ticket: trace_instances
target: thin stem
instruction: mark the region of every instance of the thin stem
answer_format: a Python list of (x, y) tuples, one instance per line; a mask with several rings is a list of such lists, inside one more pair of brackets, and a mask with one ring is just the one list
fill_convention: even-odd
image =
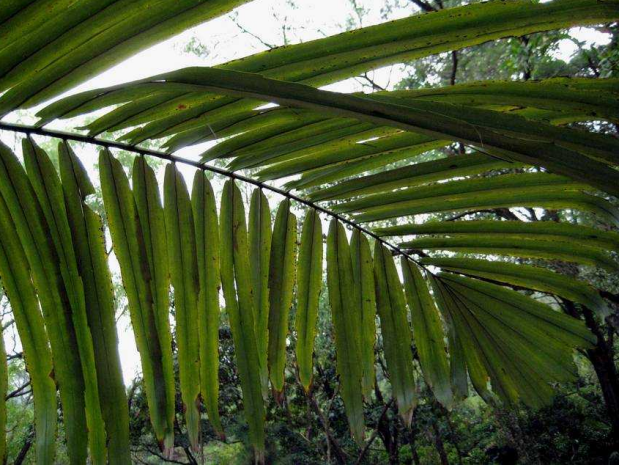
[(388, 410), (393, 403), (393, 399), (389, 399), (391, 400), (387, 403), (386, 403), (378, 419), (376, 428), (373, 432), (370, 438), (367, 442), (365, 446), (356, 460), (355, 465), (358, 465), (362, 463), (362, 461), (379, 433), (380, 425), (381, 422), (387, 413)]
[(0, 130), (4, 130), (32, 135), (32, 134), (91, 144), (109, 148), (118, 149), (155, 157), (172, 162), (177, 162), (193, 166), (198, 169), (213, 172), (237, 180), (254, 185), (278, 194), (338, 220), (345, 224), (366, 234), (392, 250), (394, 255), (401, 255), (421, 266), (419, 262), (408, 253), (391, 243), (385, 240), (370, 230), (350, 220), (315, 203), (284, 190), (264, 183), (223, 168), (213, 166), (186, 159), (172, 154), (156, 150), (143, 148), (120, 142), (110, 141), (90, 136), (17, 124), (0, 122)]

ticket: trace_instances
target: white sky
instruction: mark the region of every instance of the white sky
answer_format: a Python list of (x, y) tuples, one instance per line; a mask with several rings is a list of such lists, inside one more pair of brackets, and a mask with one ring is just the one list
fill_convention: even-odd
[[(268, 48), (252, 35), (271, 45), (284, 45), (285, 39), (292, 44), (334, 34), (350, 28), (360, 26), (359, 19), (354, 13), (351, 0), (327, 0), (305, 1), (299, 0), (292, 4), (283, 0), (256, 0), (238, 8), (232, 13), (196, 27), (144, 51), (76, 88), (71, 93), (108, 86), (190, 66), (210, 66), (252, 54)], [(119, 347), (125, 383), (129, 384), (140, 371), (140, 364), (128, 316), (123, 316), (118, 323)], [(399, 7), (382, 18), (384, 2), (369, 0), (358, 0), (357, 5), (365, 10), (362, 26), (367, 26), (407, 16), (416, 11), (411, 2), (402, 0)], [(404, 74), (402, 66), (397, 65), (375, 72), (373, 79), (383, 86), (391, 86), (397, 83)], [(608, 36), (590, 29), (573, 29), (573, 36), (587, 43), (605, 43), (609, 40)], [(98, 182), (94, 169), (96, 161), (96, 151), (94, 147), (85, 147), (80, 154), (94, 181)], [(185, 46), (194, 38), (198, 39), (208, 52), (206, 57), (199, 57), (193, 54), (184, 52)], [(7, 117), (5, 121), (19, 121), (26, 124), (34, 122), (37, 108)], [(329, 87), (330, 90), (349, 92), (361, 90), (361, 85), (352, 79)], [(565, 39), (555, 56), (567, 60), (578, 48), (570, 41)], [(4, 336), (8, 351), (13, 350), (15, 335), (13, 331), (6, 331)], [(0, 138), (10, 146), (17, 149), (14, 135), (0, 132)], [(188, 147), (179, 154), (190, 157), (199, 153), (201, 149)], [(182, 170), (190, 185), (195, 170), (189, 166)], [(48, 127), (67, 129), (72, 127), (66, 122), (56, 122)], [(239, 25), (251, 33), (243, 33), (233, 20), (234, 15)], [(118, 271), (118, 265), (113, 264), (112, 269)]]

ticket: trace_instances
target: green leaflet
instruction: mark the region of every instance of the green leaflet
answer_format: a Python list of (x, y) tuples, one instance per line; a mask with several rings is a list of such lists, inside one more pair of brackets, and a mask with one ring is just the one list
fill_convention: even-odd
[(297, 271), (297, 305), (295, 321), (295, 327), (297, 335), (296, 356), (300, 382), (307, 393), (312, 385), (313, 371), (313, 352), (318, 314), (319, 300), (322, 285), (323, 269), (323, 243), (321, 219), (317, 211), (309, 208), (303, 223)]
[(86, 313), (83, 281), (79, 274), (70, 227), (65, 206), (63, 192), (58, 175), (48, 156), (27, 137), (22, 145), (27, 173), (46, 220), (59, 263), (60, 272), (64, 288), (60, 288), (61, 295), (66, 295), (69, 307), (64, 311), (69, 311), (77, 343), (84, 381), (85, 389), (84, 393), (90, 453), (93, 463), (106, 463), (106, 450), (105, 427), (102, 416), (99, 398), (93, 343)]
[(399, 247), (426, 250), (447, 250), (459, 252), (492, 255), (499, 255), (561, 260), (595, 266), (611, 272), (616, 272), (619, 264), (605, 252), (593, 247), (588, 246), (586, 241), (549, 240), (509, 236), (501, 237), (485, 237), (483, 242), (478, 235), (464, 237), (460, 236), (450, 237), (422, 238), (401, 243)]
[[(123, 140), (133, 144), (153, 138), (159, 138), (172, 136), (168, 141), (177, 149), (188, 143), (212, 140), (213, 135), (198, 131), (199, 127), (205, 128), (205, 118), (199, 117), (194, 120), (183, 123), (188, 114), (178, 111), (178, 105), (187, 105), (189, 109), (188, 113), (195, 116), (199, 116), (206, 107), (211, 110), (209, 120), (213, 124), (228, 120), (235, 119), (236, 115), (250, 111), (262, 102), (252, 101), (250, 105), (244, 101), (236, 101), (230, 97), (223, 97), (219, 95), (210, 93), (197, 93), (182, 86), (173, 86), (173, 90), (181, 90), (185, 95), (189, 94), (191, 98), (174, 99), (139, 115), (137, 119), (141, 120), (152, 121), (153, 116), (160, 116), (159, 109), (164, 109), (164, 112), (171, 115), (160, 120), (155, 121), (140, 128), (136, 128), (122, 136)], [(233, 124), (233, 128), (227, 126), (225, 132), (232, 137), (235, 128)], [(240, 123), (240, 132), (249, 125)], [(194, 105), (195, 99), (202, 103)], [(176, 104), (171, 108), (170, 103)], [(201, 124), (196, 124), (199, 120)]]
[(35, 8), (28, 8), (14, 16), (0, 26), (3, 30), (3, 43), (0, 49), (0, 86), (2, 90), (11, 89), (2, 100), (2, 114), (22, 104), (33, 105), (49, 99), (96, 75), (142, 50), (203, 22), (227, 12), (244, 2), (244, 0), (224, 0), (205, 2), (197, 0), (182, 0), (165, 5), (149, 0), (141, 0), (134, 2), (87, 0), (72, 2), (64, 0), (58, 2), (43, 2)]
[(359, 317), (358, 325), (361, 345), (360, 349), (362, 369), (362, 392), (365, 399), (370, 400), (375, 384), (375, 354), (374, 356), (376, 325), (376, 305), (373, 261), (368, 240), (358, 229), (354, 229), (351, 236), (350, 245), (354, 284), (358, 302), (357, 305)]
[(221, 118), (211, 123), (209, 132), (205, 135), (205, 130), (201, 131), (196, 129), (181, 132), (172, 137), (165, 142), (164, 147), (169, 151), (175, 151), (188, 145), (215, 140), (219, 138), (238, 134), (244, 130), (248, 120), (255, 116), (260, 115), (260, 110), (250, 110), (248, 111), (243, 111), (229, 117)]
[(363, 195), (376, 194), (382, 194), (398, 188), (416, 186), (434, 181), (470, 174), (475, 174), (496, 169), (517, 167), (517, 165), (490, 157), (482, 152), (454, 157), (448, 157), (402, 167), (341, 182), (330, 187), (312, 192), (308, 197), (314, 201), (344, 199)]
[(77, 344), (71, 320), (67, 316), (71, 314), (63, 300), (62, 278), (53, 246), (49, 238), (49, 232), (44, 216), (33, 189), (22, 167), (15, 156), (4, 144), (0, 144), (0, 191), (5, 201), (17, 233), (29, 263), (34, 284), (38, 292), (51, 345), (54, 362), (54, 376), (59, 387), (65, 423), (68, 452), (71, 464), (83, 464), (86, 459), (88, 442), (84, 398), (84, 382)]
[(476, 221), (433, 221), (421, 224), (408, 224), (374, 229), (374, 232), (381, 236), (390, 236), (432, 234), (447, 234), (451, 235), (471, 234), (498, 235), (508, 234), (534, 238), (538, 237), (543, 238), (587, 240), (588, 245), (602, 248), (613, 251), (618, 249), (618, 233), (614, 231), (607, 231), (578, 225), (570, 223), (559, 223), (548, 221), (531, 222), (478, 220)]
[[(371, 144), (357, 144), (361, 147), (354, 147), (353, 153), (343, 155), (352, 157), (302, 173), (301, 177), (297, 180), (286, 183), (287, 187), (294, 189), (305, 189), (344, 179), (368, 171), (383, 167), (391, 163), (413, 158), (428, 151), (445, 146), (445, 141), (424, 142), (390, 150), (383, 151), (377, 147), (380, 143), (381, 139)], [(308, 196), (318, 194), (319, 190), (313, 190)], [(442, 177), (443, 174), (436, 175), (432, 174), (428, 177)], [(426, 178), (422, 177), (417, 179), (422, 182)], [(406, 135), (415, 135), (410, 133), (402, 133)], [(396, 137), (384, 138), (387, 139), (395, 139)], [(424, 137), (420, 139), (429, 139)]]
[(456, 329), (456, 323), (450, 312), (449, 301), (443, 297), (443, 288), (441, 284), (431, 273), (427, 274), (430, 283), (435, 301), (442, 314), (447, 326), (447, 330), (450, 368), (450, 383), (453, 396), (455, 401), (460, 401), (468, 396), (468, 379), (463, 344)]
[(403, 276), (406, 299), (410, 310), (413, 329), (413, 336), (418, 355), (421, 368), (425, 379), (438, 401), (448, 409), (452, 407), (452, 394), (450, 384), (449, 368), (442, 324), (437, 309), (422, 275), (417, 265), (404, 257), (401, 257), (401, 268)]
[(234, 341), (236, 358), (240, 376), (245, 414), (250, 430), (250, 440), (255, 450), (257, 460), (262, 462), (264, 458), (265, 442), (264, 424), (265, 418), (260, 375), (260, 365), (255, 332), (252, 285), (248, 252), (247, 233), (244, 210), (240, 192), (232, 180), (228, 180), (224, 186), (221, 203), (220, 222), (221, 270), (222, 285)]
[[(31, 279), (29, 265), (6, 204), (0, 194), (0, 279), (10, 302), (18, 333), (22, 344), (26, 366), (31, 380), (35, 408), (36, 458), (38, 464), (45, 465), (54, 464), (54, 455), (57, 414), (56, 409), (56, 387), (50, 375), (53, 371), (52, 358), (43, 318), (40, 312), (35, 288)], [(54, 332), (54, 326), (48, 325), (48, 332)]]
[[(533, 5), (526, 1), (491, 2), (446, 9), (432, 14), (421, 14), (292, 46), (281, 47), (221, 65), (222, 69), (259, 73), (275, 79), (296, 81), (315, 86), (320, 86), (355, 76), (380, 67), (487, 42), (495, 39), (567, 27), (613, 21), (617, 16), (617, 5), (613, 2), (598, 2), (579, 0), (563, 0), (550, 3)], [(206, 100), (198, 93), (189, 93), (183, 98), (173, 98), (166, 104), (159, 104), (132, 119), (124, 121), (126, 127), (139, 125), (149, 121), (154, 122), (136, 131), (131, 143), (144, 140), (151, 136), (170, 135), (174, 133), (205, 126), (205, 122), (212, 124), (215, 113), (233, 114), (238, 109), (245, 110), (255, 107), (255, 102), (238, 100), (230, 97)], [(71, 111), (60, 104), (60, 114)], [(185, 108), (182, 112), (175, 110)]]
[[(572, 353), (575, 347), (591, 347), (594, 337), (582, 322), (555, 311), (540, 303), (513, 291), (491, 284), (450, 274), (440, 274), (442, 297), (439, 301), (441, 306), (449, 299), (450, 313), (461, 322), (456, 328), (465, 339), (464, 347), (470, 349), (490, 378), (493, 390), (503, 402), (514, 404), (520, 400), (534, 407), (544, 405), (551, 400), (553, 393), (550, 383), (574, 380), (577, 376)], [(476, 375), (472, 376), (472, 366), (468, 357), (467, 363), (472, 381), (476, 387)]]
[[(563, 28), (562, 24), (592, 21), (591, 17), (602, 14), (613, 17), (614, 4), (608, 3), (595, 5), (591, 3), (562, 1), (555, 4), (541, 4), (533, 5), (518, 1), (510, 1), (499, 4), (492, 3), (467, 5), (463, 7), (449, 8), (433, 14), (421, 14), (304, 43), (264, 52), (223, 65), (228, 68), (260, 73), (263, 69), (270, 70), (269, 75), (277, 79), (304, 80), (318, 86), (353, 76), (378, 67), (465, 47), (512, 35), (520, 35), (551, 28)], [(471, 33), (463, 36), (465, 28)], [(347, 60), (338, 59), (345, 56)]]
[[(460, 195), (449, 195), (410, 200), (373, 207), (365, 208), (356, 215), (355, 219), (360, 222), (369, 222), (404, 216), (451, 211), (455, 212), (475, 211), (487, 209), (520, 207), (543, 208), (552, 210), (573, 209), (592, 213), (613, 224), (617, 224), (617, 211), (613, 205), (600, 197), (579, 192), (571, 192), (574, 188), (570, 186), (547, 186), (539, 189), (534, 188), (526, 190), (522, 188), (500, 189), (484, 192), (477, 192)], [(427, 189), (422, 187), (418, 189), (420, 195), (426, 193)], [(346, 205), (346, 209), (353, 208), (353, 205)], [(340, 205), (335, 209), (340, 211)]]
[(416, 389), (413, 370), (412, 343), (411, 331), (407, 317), (405, 299), (402, 286), (390, 251), (376, 240), (374, 254), (374, 271), (376, 291), (377, 309), (380, 319), (384, 350), (394, 396), (400, 414), (406, 425), (410, 425), (416, 402)]
[[(386, 134), (398, 132), (395, 129), (375, 126), (370, 123), (354, 121), (345, 128), (328, 131), (315, 136), (305, 138), (301, 141), (297, 141), (290, 146), (288, 151), (284, 148), (274, 148), (269, 151), (273, 154), (252, 162), (251, 167), (260, 167), (268, 165), (256, 174), (257, 178), (263, 181), (277, 179), (292, 174), (296, 174), (313, 168), (316, 163), (323, 163), (327, 161), (323, 155), (327, 152), (357, 145), (357, 141), (382, 136)], [(316, 160), (312, 162), (312, 155), (321, 156)], [(339, 118), (334, 121), (347, 122), (345, 118)], [(230, 164), (236, 163), (237, 159)]]
[[(263, 138), (267, 138), (276, 128), (286, 128), (291, 125), (298, 127), (302, 121), (308, 126), (313, 127), (312, 121), (322, 120), (326, 118), (305, 110), (300, 111), (295, 109), (275, 107), (270, 109), (260, 110), (245, 110), (234, 113), (230, 116), (224, 116), (216, 119), (212, 127), (213, 132), (206, 134), (197, 128), (179, 132), (173, 136), (165, 143), (166, 147), (172, 150), (189, 145), (208, 141), (221, 139), (222, 137), (237, 136), (241, 133), (253, 133), (264, 130)], [(259, 164), (269, 161), (272, 157), (277, 156), (277, 153), (271, 154), (267, 151), (260, 148), (262, 144), (258, 142), (257, 146), (251, 145), (257, 152), (245, 150), (243, 144), (233, 146), (241, 147), (234, 154), (239, 157), (236, 161), (241, 163), (237, 168), (253, 166), (255, 161)], [(312, 133), (308, 129), (301, 128), (297, 131), (293, 131), (294, 134), (303, 133), (310, 135)], [(222, 154), (216, 158), (229, 158), (226, 153), (218, 152)], [(250, 140), (261, 141), (253, 136)], [(207, 157), (212, 158), (216, 154), (212, 153)], [(283, 143), (283, 151), (287, 144)]]
[(438, 139), (444, 139), (477, 146), (483, 146), (500, 154), (502, 159), (541, 166), (551, 171), (587, 183), (596, 188), (614, 195), (617, 190), (618, 182), (615, 171), (605, 163), (615, 163), (617, 143), (611, 137), (564, 128), (556, 127), (540, 121), (532, 121), (519, 116), (489, 110), (418, 100), (403, 105), (385, 101), (319, 90), (305, 85), (271, 79), (248, 73), (211, 68), (189, 68), (106, 89), (101, 89), (69, 97), (63, 105), (78, 106), (85, 100), (96, 99), (98, 95), (104, 95), (117, 89), (134, 87), (138, 97), (141, 85), (160, 81), (163, 88), (170, 83), (174, 88), (184, 84), (188, 91), (212, 93), (254, 98), (283, 105), (327, 112), (331, 115), (356, 118), (360, 121), (410, 131)]
[(356, 300), (350, 297), (355, 295), (351, 255), (344, 227), (334, 218), (330, 224), (327, 241), (327, 279), (334, 334), (336, 345), (337, 371), (340, 377), (341, 393), (350, 428), (354, 438), (359, 444), (363, 444), (364, 438), (364, 416), (361, 386), (362, 372), (360, 349), (361, 342), (358, 331), (351, 331), (359, 322), (359, 313), (356, 307)]
[(276, 216), (272, 239), (269, 272), (269, 320), (268, 324), (269, 332), (268, 351), (269, 375), (276, 399), (281, 397), (284, 387), (284, 376), (286, 357), (286, 342), (288, 331), (289, 316), (293, 298), (293, 290), (295, 282), (296, 249), (297, 235), (297, 221), (295, 215), (290, 212), (290, 199), (285, 199), (280, 204)]
[(172, 95), (178, 94), (175, 92), (165, 92), (158, 95), (149, 95), (145, 97), (133, 100), (131, 105), (126, 105), (121, 108), (121, 111), (107, 114), (86, 126), (90, 131), (98, 133), (107, 132), (112, 132), (116, 130), (115, 126), (117, 119), (129, 119), (133, 116), (139, 114), (153, 105), (153, 104), (162, 103), (170, 99)]
[[(175, 388), (173, 368), (172, 341), (169, 317), (170, 311), (169, 292), (170, 282), (167, 244), (164, 213), (160, 197), (159, 187), (153, 169), (149, 166), (144, 157), (135, 157), (132, 173), (133, 193), (139, 227), (142, 236), (148, 268), (147, 282), (152, 296), (152, 311), (157, 338), (160, 342), (162, 373), (163, 377), (166, 415), (165, 420), (167, 425), (173, 425), (175, 417)], [(172, 447), (173, 436), (169, 435), (165, 440), (170, 442), (164, 444), (164, 452)]]
[[(370, 216), (376, 216), (406, 209), (434, 212), (470, 208), (481, 208), (486, 205), (492, 206), (502, 202), (502, 197), (513, 194), (511, 198), (503, 200), (504, 203), (523, 201), (533, 201), (538, 198), (545, 199), (544, 194), (564, 193), (564, 191), (581, 191), (587, 189), (586, 185), (575, 182), (565, 177), (543, 173), (522, 173), (501, 175), (484, 178), (468, 178), (439, 184), (411, 187), (399, 185), (394, 186), (409, 188), (386, 192), (381, 189), (371, 195), (366, 195), (350, 201), (340, 204), (335, 208), (339, 211), (350, 211), (363, 212)], [(441, 202), (439, 206), (432, 207), (428, 203), (432, 197), (445, 197), (445, 202)], [(502, 190), (503, 196), (496, 195), (498, 190)], [(524, 191), (525, 186), (528, 190)]]
[(423, 258), (420, 263), (436, 266), (446, 270), (471, 276), (536, 290), (543, 292), (548, 292), (582, 304), (598, 312), (604, 318), (609, 312), (609, 308), (598, 292), (586, 283), (543, 268), (502, 262), (460, 258), (456, 259), (448, 258)]
[(3, 196), (25, 253), (31, 268), (33, 281), (38, 291), (51, 345), (54, 362), (54, 375), (59, 387), (65, 422), (68, 452), (71, 464), (82, 464), (86, 459), (88, 442), (84, 398), (84, 382), (77, 344), (71, 320), (67, 316), (71, 314), (63, 299), (62, 280), (55, 251), (49, 237), (49, 231), (44, 216), (33, 189), (22, 167), (13, 153), (4, 145), (0, 143), (0, 192)]
[(448, 335), (452, 390), (457, 399), (464, 399), (468, 394), (468, 375), (477, 393), (487, 402), (494, 404), (497, 400), (488, 389), (489, 375), (477, 347), (477, 338), (472, 334), (470, 326), (459, 311), (458, 303), (443, 282), (429, 275), (436, 301), (448, 325)]
[(159, 336), (163, 328), (158, 327), (159, 318), (153, 305), (155, 301), (150, 281), (151, 277), (148, 265), (148, 257), (134, 196), (130, 189), (128, 180), (121, 165), (107, 150), (100, 151), (99, 164), (103, 199), (115, 254), (119, 262), (123, 282), (127, 295), (131, 320), (137, 347), (140, 354), (144, 381), (151, 422), (161, 449), (166, 454), (172, 451), (174, 429), (168, 399), (175, 394), (167, 392), (169, 379), (172, 368), (164, 356), (166, 339)]
[(58, 151), (61, 178), (69, 226), (72, 234), (78, 269), (84, 285), (86, 315), (92, 339), (101, 414), (105, 427), (108, 461), (112, 463), (131, 464), (129, 444), (129, 415), (118, 350), (118, 340), (116, 331), (114, 298), (103, 233), (103, 225), (100, 217), (84, 203), (85, 197), (94, 191), (84, 168), (69, 146), (60, 142)]
[(402, 99), (425, 99), (455, 104), (476, 105), (503, 105), (534, 108), (570, 114), (582, 113), (584, 116), (589, 113), (594, 117), (618, 121), (618, 108), (613, 103), (618, 94), (618, 80), (614, 78), (604, 79), (578, 78), (567, 78), (561, 77), (535, 81), (491, 81), (473, 82), (437, 88), (408, 90), (375, 93), (376, 96), (386, 95), (396, 96)]
[(268, 329), (270, 303), (269, 296), (269, 266), (271, 251), (272, 234), (271, 227), (271, 211), (266, 197), (261, 189), (255, 189), (252, 195), (249, 214), (248, 238), (249, 244), (249, 258), (251, 265), (252, 288), (254, 293), (254, 319), (261, 374), (261, 382), (264, 400), (268, 398), (269, 383), (268, 350), (269, 328)]
[(220, 285), (220, 258), (218, 218), (213, 190), (205, 172), (198, 171), (194, 177), (191, 198), (195, 230), (197, 261), (199, 280), (198, 313), (198, 322), (200, 357), (200, 372), (201, 394), (210, 422), (220, 437), (224, 438), (224, 432), (220, 421), (218, 405), (219, 387), (218, 371), (219, 363), (219, 352), (218, 348), (220, 315), (219, 293)]
[[(101, 303), (99, 307), (100, 314), (92, 314), (95, 307), (92, 303), (91, 293), (95, 294), (95, 286), (105, 287), (105, 292), (112, 294), (111, 280), (104, 245), (103, 228), (100, 217), (90, 210), (85, 210), (85, 214), (89, 237), (89, 246), (95, 255), (92, 259), (93, 273), (93, 282), (89, 284), (88, 292), (86, 296), (89, 307), (89, 316), (93, 320), (91, 327), (97, 325), (98, 329), (91, 331), (96, 333), (97, 343), (102, 345), (94, 348), (98, 378), (106, 378), (98, 383), (100, 407), (105, 428), (108, 459), (110, 463), (131, 463), (129, 444), (129, 433), (128, 429), (129, 417), (127, 407), (127, 403), (118, 353), (118, 346), (112, 302), (112, 295), (104, 297), (110, 301)], [(105, 303), (108, 311), (102, 306)]]
[[(338, 118), (324, 119), (308, 124), (301, 128), (285, 132), (235, 152), (235, 159), (229, 164), (229, 168), (234, 169), (263, 166), (279, 162), (293, 156), (302, 156), (305, 151), (312, 152), (323, 143), (352, 134), (355, 138), (362, 128), (367, 129), (369, 123), (360, 123), (354, 119)], [(318, 113), (314, 119), (318, 119)]]
[(178, 349), (178, 358), (181, 393), (190, 443), (195, 450), (199, 450), (200, 418), (199, 404), (200, 386), (200, 360), (198, 320), (198, 305), (199, 282), (195, 234), (192, 207), (187, 187), (175, 164), (173, 163), (166, 166), (164, 185), (164, 208), (170, 275), (174, 291), (174, 302), (176, 326), (176, 341)]
[(297, 130), (303, 131), (306, 126), (311, 126), (314, 121), (326, 119), (316, 115), (311, 118), (298, 116), (300, 112), (288, 110), (292, 115), (289, 122), (278, 124), (274, 124), (263, 127), (259, 126), (261, 130), (250, 131), (240, 134), (232, 138), (219, 143), (203, 152), (201, 162), (205, 163), (211, 160), (219, 158), (228, 158), (239, 152), (241, 153), (248, 148), (260, 148), (262, 144), (267, 144), (271, 145), (273, 141), (288, 134), (294, 134)]
[[(296, 142), (290, 152), (267, 161), (268, 166), (259, 171), (256, 175), (261, 181), (271, 180), (307, 172), (337, 163), (363, 157), (368, 151), (364, 150), (364, 140), (376, 140), (403, 133), (396, 129), (388, 127), (379, 127), (366, 122), (359, 122), (341, 130), (328, 132)], [(314, 139), (325, 139), (322, 143), (305, 148), (306, 144)], [(343, 118), (332, 118), (332, 121), (348, 121)], [(420, 135), (420, 139), (430, 139)]]

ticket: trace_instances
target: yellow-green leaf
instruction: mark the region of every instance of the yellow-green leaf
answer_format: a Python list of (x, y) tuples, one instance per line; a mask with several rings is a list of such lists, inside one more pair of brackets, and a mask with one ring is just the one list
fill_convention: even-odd
[(115, 323), (115, 311), (111, 277), (107, 259), (101, 218), (84, 203), (85, 197), (91, 192), (89, 184), (83, 182), (88, 179), (86, 171), (67, 143), (60, 143), (58, 148), (60, 171), (68, 219), (74, 243), (78, 269), (84, 285), (86, 312), (92, 340), (101, 412), (105, 427), (108, 461), (112, 463), (131, 464), (129, 441), (129, 415), (118, 349), (118, 340)]
[[(173, 367), (172, 340), (169, 317), (170, 313), (169, 291), (170, 283), (167, 246), (164, 213), (161, 201), (158, 183), (153, 170), (148, 164), (143, 156), (135, 158), (132, 172), (133, 192), (139, 226), (139, 232), (142, 236), (148, 268), (148, 273), (145, 277), (152, 296), (152, 313), (157, 337), (160, 342), (163, 389), (162, 398), (165, 398), (165, 421), (167, 425), (173, 425), (175, 417), (175, 387)], [(172, 435), (168, 435), (164, 441), (164, 453), (171, 451), (173, 439)]]
[(257, 460), (262, 462), (264, 458), (265, 442), (264, 422), (265, 416), (261, 386), (259, 358), (256, 341), (254, 318), (252, 286), (248, 251), (247, 230), (241, 193), (233, 181), (229, 180), (225, 183), (222, 195), (220, 218), (221, 276), (224, 295), (234, 341), (236, 359), (242, 387), (245, 417), (249, 425), (251, 443), (254, 448)]
[(269, 265), (271, 250), (272, 233), (271, 228), (271, 213), (268, 201), (261, 189), (255, 189), (252, 195), (249, 214), (248, 236), (249, 246), (249, 258), (252, 265), (251, 271), (252, 285), (254, 296), (254, 312), (255, 328), (260, 365), (263, 396), (267, 400), (269, 385), (268, 348), (269, 331), (268, 327), (269, 317)]
[[(0, 279), (9, 300), (24, 353), (26, 368), (30, 376), (34, 400), (35, 431), (36, 441), (35, 445), (37, 462), (45, 465), (54, 463), (57, 415), (56, 386), (51, 376), (53, 371), (52, 358), (44, 321), (39, 308), (39, 303), (31, 277), (29, 264), (7, 207), (0, 194)], [(54, 327), (50, 325), (48, 331), (54, 331)]]
[(350, 330), (359, 324), (359, 313), (356, 307), (357, 300), (353, 298), (355, 290), (350, 250), (344, 227), (334, 218), (330, 224), (327, 241), (327, 277), (329, 296), (336, 347), (337, 371), (340, 377), (341, 392), (350, 428), (355, 440), (361, 445), (364, 440), (364, 416), (361, 386), (362, 372), (360, 349), (361, 344), (359, 331)]
[(211, 424), (220, 436), (224, 436), (218, 409), (219, 381), (218, 377), (219, 357), (218, 345), (219, 337), (220, 307), (219, 302), (220, 270), (219, 227), (214, 194), (212, 187), (204, 172), (197, 172), (194, 177), (191, 200), (192, 204), (196, 242), (196, 247), (199, 281), (198, 310), (198, 322), (200, 357), (200, 372), (201, 394)]
[(401, 268), (404, 280), (405, 295), (410, 309), (414, 340), (422, 372), (427, 383), (433, 392), (438, 401), (448, 409), (452, 406), (452, 394), (450, 384), (449, 368), (442, 324), (435, 304), (422, 275), (416, 264), (401, 256)]
[(293, 296), (293, 289), (295, 281), (295, 269), (297, 230), (296, 216), (290, 212), (290, 200), (286, 199), (281, 202), (277, 212), (272, 239), (269, 272), (269, 300), (270, 304), (268, 325), (269, 331), (268, 351), (269, 373), (272, 386), (277, 401), (284, 390), (284, 376), (286, 357), (286, 342), (288, 331), (288, 325)]
[(156, 311), (153, 304), (155, 301), (150, 283), (151, 276), (148, 265), (148, 259), (141, 227), (136, 209), (136, 203), (127, 178), (120, 163), (106, 150), (100, 151), (99, 164), (103, 199), (115, 254), (119, 262), (123, 283), (129, 304), (129, 311), (137, 347), (140, 354), (143, 376), (150, 417), (159, 446), (165, 454), (169, 454), (173, 445), (174, 431), (170, 416), (169, 398), (171, 394), (167, 392), (167, 372), (172, 370), (172, 363), (168, 365), (164, 355), (165, 338), (160, 337), (161, 328), (158, 328)]
[(199, 282), (194, 224), (191, 202), (185, 181), (174, 163), (166, 165), (164, 185), (164, 210), (170, 274), (171, 281), (174, 289), (174, 303), (176, 326), (176, 336), (181, 394), (190, 443), (195, 450), (199, 449), (200, 418), (199, 404), (200, 386), (200, 361), (198, 321), (198, 305)]
[(412, 338), (406, 311), (405, 298), (393, 258), (389, 250), (376, 240), (374, 254), (374, 270), (376, 291), (377, 309), (380, 318), (384, 352), (394, 396), (401, 416), (408, 426), (411, 422), (414, 408), (416, 404), (416, 389), (413, 371)]
[(358, 305), (360, 340), (361, 344), (360, 349), (362, 369), (362, 392), (366, 400), (370, 400), (371, 394), (375, 384), (375, 358), (374, 354), (376, 333), (376, 309), (375, 286), (373, 271), (373, 262), (369, 244), (367, 238), (356, 228), (352, 233), (350, 243), (353, 274), (356, 296), (358, 300)]
[(297, 271), (297, 306), (295, 324), (297, 336), (296, 355), (300, 381), (307, 393), (312, 383), (313, 373), (313, 354), (320, 294), (322, 285), (323, 269), (323, 243), (321, 219), (317, 211), (313, 209), (308, 209), (303, 224)]

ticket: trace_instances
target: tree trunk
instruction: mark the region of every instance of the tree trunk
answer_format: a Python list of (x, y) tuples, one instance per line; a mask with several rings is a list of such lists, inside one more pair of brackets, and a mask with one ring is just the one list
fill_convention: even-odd
[(612, 331), (608, 340), (605, 339), (603, 332), (596, 320), (593, 313), (589, 308), (583, 307), (582, 312), (584, 316), (586, 324), (596, 337), (597, 341), (595, 347), (586, 351), (587, 356), (591, 363), (595, 371), (600, 385), (608, 416), (612, 429), (612, 435), (614, 442), (614, 449), (618, 451), (618, 436), (619, 432), (618, 428), (619, 406), (619, 380), (614, 358), (613, 333)]
[(612, 433), (614, 440), (614, 449), (618, 449), (619, 384), (617, 371), (614, 358), (613, 337), (613, 333), (609, 336), (609, 341), (605, 339), (603, 331), (597, 321), (592, 310), (582, 305), (580, 313), (576, 305), (571, 301), (562, 298), (562, 307), (565, 313), (578, 319), (583, 314), (586, 325), (596, 337), (596, 343), (594, 348), (586, 351), (586, 355), (591, 363), (597, 376), (601, 389), (606, 408), (607, 413), (612, 429)]
[(417, 430), (415, 424), (415, 418), (411, 425), (410, 430), (410, 435), (409, 440), (411, 451), (413, 463), (416, 465), (420, 465), (421, 464), (419, 456), (417, 453), (417, 449), (416, 448), (415, 443), (417, 432)]
[(441, 435), (435, 423), (433, 423), (433, 440), (435, 447), (440, 459), (441, 465), (449, 465), (449, 463), (447, 455)]
[(587, 355), (593, 366), (600, 384), (606, 408), (612, 428), (613, 437), (615, 441), (615, 449), (618, 449), (618, 425), (619, 407), (618, 403), (619, 389), (618, 375), (612, 355), (610, 355), (606, 347), (601, 347), (597, 340), (597, 344), (595, 348), (587, 351)]
[(398, 435), (398, 429), (392, 427), (392, 422), (388, 416), (389, 415), (384, 415), (380, 420), (378, 426), (378, 433), (383, 443), (389, 458), (389, 463), (395, 465), (399, 464)]
[(438, 412), (437, 415), (441, 415), (445, 419), (448, 429), (448, 436), (450, 441), (454, 447), (457, 454), (458, 464), (462, 465), (462, 455), (457, 436), (454, 429), (450, 416), (450, 412), (438, 402), (435, 399), (434, 404), (435, 410)]

